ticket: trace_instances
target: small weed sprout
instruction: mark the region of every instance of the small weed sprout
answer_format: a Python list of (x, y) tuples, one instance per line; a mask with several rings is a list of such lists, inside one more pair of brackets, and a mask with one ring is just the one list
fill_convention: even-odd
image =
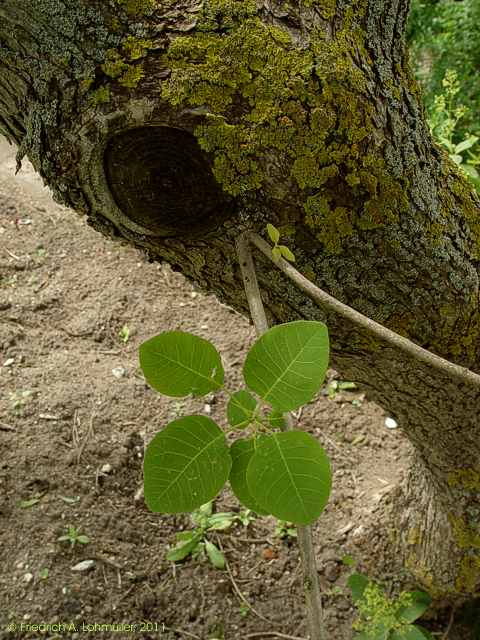
[(280, 232), (273, 224), (267, 223), (267, 232), (271, 241), (272, 241), (274, 245), (272, 249), (272, 255), (276, 263), (282, 257), (291, 262), (295, 262), (295, 256), (289, 248), (284, 245), (278, 244), (280, 237)]
[(87, 535), (79, 533), (79, 531), (74, 525), (69, 525), (67, 528), (67, 533), (57, 538), (58, 541), (63, 542), (69, 542), (72, 549), (76, 543), (87, 545), (90, 541), (90, 539)]
[(177, 545), (167, 553), (167, 559), (174, 562), (178, 562), (190, 557), (194, 558), (205, 554), (213, 566), (220, 569), (225, 568), (225, 559), (223, 554), (209, 538), (209, 533), (227, 530), (238, 521), (245, 525), (251, 521), (251, 517), (244, 512), (239, 514), (228, 512), (213, 513), (213, 502), (209, 501), (191, 514), (191, 520), (195, 526), (192, 530), (176, 533)]
[(424, 628), (412, 623), (423, 615), (431, 603), (431, 598), (423, 591), (402, 591), (396, 599), (389, 598), (377, 583), (369, 580), (366, 576), (355, 572), (348, 578), (348, 585), (351, 589), (353, 601), (358, 611), (358, 618), (353, 624), (353, 629), (359, 633), (354, 636), (354, 640), (374, 640), (382, 638), (382, 640), (433, 640), (433, 636)]
[(289, 539), (297, 537), (297, 531), (295, 527), (290, 523), (280, 520), (279, 520), (276, 525), (274, 533), (274, 536), (279, 538), (283, 540), (284, 539)]
[(124, 325), (121, 329), (118, 334), (122, 342), (126, 344), (129, 341), (130, 337), (130, 328), (126, 325)]

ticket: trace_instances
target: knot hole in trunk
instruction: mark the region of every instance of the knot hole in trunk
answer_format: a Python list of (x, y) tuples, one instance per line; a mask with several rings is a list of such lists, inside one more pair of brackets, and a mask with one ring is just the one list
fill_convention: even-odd
[(198, 234), (218, 225), (232, 207), (230, 199), (222, 191), (212, 174), (210, 158), (201, 150), (194, 136), (186, 130), (165, 126), (152, 126), (129, 129), (114, 136), (108, 143), (105, 151), (104, 162), (105, 173), (110, 190), (118, 207), (129, 219), (155, 235), (165, 236)]

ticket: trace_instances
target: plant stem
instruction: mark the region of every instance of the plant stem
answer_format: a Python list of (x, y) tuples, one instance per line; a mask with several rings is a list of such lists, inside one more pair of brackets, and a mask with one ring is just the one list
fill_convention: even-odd
[[(257, 234), (250, 232), (245, 232), (237, 239), (237, 252), (239, 246), (250, 243), (254, 245), (302, 291), (311, 299), (320, 306), (331, 311), (348, 320), (371, 335), (387, 343), (449, 376), (457, 380), (480, 387), (480, 375), (466, 368), (449, 361), (417, 345), (413, 342), (378, 323), (338, 300), (312, 283), (283, 258), (275, 261), (271, 254), (271, 246)], [(253, 259), (250, 254), (251, 265), (253, 265)], [(249, 263), (245, 260), (241, 260), (241, 267), (243, 262)], [(256, 283), (256, 290), (260, 291)]]
[[(308, 526), (297, 526), (297, 534), (303, 568), (303, 584), (307, 610), (307, 623), (310, 640), (326, 640), (326, 636), (323, 618), (322, 603), (314, 550), (312, 528)], [(236, 240), (236, 245), (246, 294), (252, 319), (257, 335), (261, 335), (268, 330), (268, 323), (263, 305), (256, 275), (252, 253), (250, 249), (248, 235), (243, 234)], [(287, 430), (291, 430), (293, 425), (291, 414), (286, 414)]]

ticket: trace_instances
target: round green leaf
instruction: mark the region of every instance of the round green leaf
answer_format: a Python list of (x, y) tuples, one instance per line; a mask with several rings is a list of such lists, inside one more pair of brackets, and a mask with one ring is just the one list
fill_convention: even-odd
[(228, 479), (232, 462), (224, 433), (211, 419), (205, 416), (196, 415), (181, 418), (172, 422), (156, 435), (147, 447), (144, 463), (144, 489), (145, 501), (152, 512), (169, 513), (191, 512), (215, 497)]
[(309, 434), (298, 431), (290, 431), (266, 436), (259, 440), (256, 450), (249, 463), (246, 474), (248, 487), (254, 499), (267, 511), (278, 518), (299, 525), (306, 525), (315, 521), (323, 510), (328, 500), (331, 487), (331, 474), (329, 460), (321, 445)]
[(426, 640), (429, 636), (427, 631), (423, 632), (420, 628), (414, 625), (408, 625), (399, 630), (393, 630), (389, 636), (389, 640)]
[(274, 244), (277, 244), (280, 238), (280, 234), (278, 229), (273, 225), (271, 223), (267, 223), (267, 232), (271, 240)]
[(229, 424), (234, 427), (241, 428), (247, 427), (252, 421), (253, 414), (257, 404), (256, 399), (247, 391), (241, 390), (232, 394), (227, 406), (227, 416)]
[(235, 441), (230, 449), (232, 461), (232, 466), (229, 480), (234, 493), (241, 503), (249, 509), (260, 515), (268, 515), (268, 512), (263, 509), (253, 497), (248, 487), (246, 475), (248, 465), (255, 451), (257, 440), (253, 439), (244, 439)]
[(148, 383), (156, 390), (165, 395), (173, 397), (184, 397), (190, 394), (202, 396), (223, 386), (224, 372), (220, 356), (215, 348), (210, 342), (190, 333), (178, 331), (169, 331), (154, 337), (140, 345), (139, 354), (141, 368)]
[(324, 324), (316, 321), (296, 321), (275, 326), (262, 335), (254, 344), (247, 355), (243, 370), (244, 378), (248, 386), (275, 409), (284, 412), (291, 411), (311, 401), (322, 385), (328, 365), (329, 351), (328, 330)]
[(412, 604), (404, 607), (397, 613), (397, 617), (403, 621), (411, 623), (423, 615), (430, 605), (432, 601), (430, 596), (426, 593), (421, 591), (413, 591), (408, 593), (410, 594), (412, 600)]
[(364, 595), (364, 592), (370, 581), (367, 577), (362, 574), (357, 573), (353, 573), (348, 577), (347, 583), (352, 592), (352, 600), (356, 603), (363, 599)]
[(295, 262), (295, 257), (291, 250), (287, 247), (284, 245), (277, 245), (280, 250), (282, 257), (291, 262)]
[(272, 256), (275, 262), (277, 263), (280, 259), (282, 256), (280, 248), (277, 246), (276, 246), (272, 248)]

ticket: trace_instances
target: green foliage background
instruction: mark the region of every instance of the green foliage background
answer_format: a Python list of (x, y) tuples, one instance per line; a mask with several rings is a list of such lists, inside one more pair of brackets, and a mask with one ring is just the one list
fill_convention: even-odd
[(480, 0), (412, 0), (410, 17), (407, 35), (412, 62), (416, 70), (418, 79), (423, 89), (426, 108), (431, 114), (435, 97), (443, 93), (442, 81), (448, 69), (455, 71), (461, 88), (458, 97), (458, 103), (467, 107), (468, 112), (458, 125), (456, 132), (460, 139), (467, 133), (478, 133), (480, 129)]

